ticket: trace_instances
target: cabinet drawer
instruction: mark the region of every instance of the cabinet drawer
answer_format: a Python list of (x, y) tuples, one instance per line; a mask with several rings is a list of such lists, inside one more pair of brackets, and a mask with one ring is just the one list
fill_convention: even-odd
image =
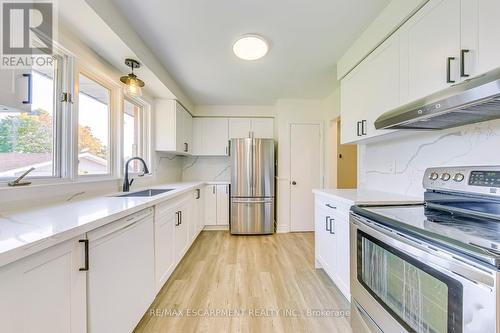
[(321, 196), (316, 196), (315, 200), (315, 204), (316, 206), (324, 208), (328, 210), (328, 214), (331, 214), (339, 216), (347, 217), (349, 216), (349, 212), (352, 205), (341, 201), (339, 200), (332, 200), (332, 199)]

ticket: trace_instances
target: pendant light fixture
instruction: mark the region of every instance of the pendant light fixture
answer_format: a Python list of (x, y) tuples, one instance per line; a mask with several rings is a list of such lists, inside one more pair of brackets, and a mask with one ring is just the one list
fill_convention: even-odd
[(145, 82), (141, 80), (133, 73), (134, 69), (140, 68), (140, 64), (137, 60), (131, 59), (125, 59), (125, 64), (131, 68), (131, 73), (127, 75), (120, 78), (120, 81), (125, 84), (125, 93), (129, 95), (138, 97), (142, 96), (142, 90), (141, 88), (145, 86)]

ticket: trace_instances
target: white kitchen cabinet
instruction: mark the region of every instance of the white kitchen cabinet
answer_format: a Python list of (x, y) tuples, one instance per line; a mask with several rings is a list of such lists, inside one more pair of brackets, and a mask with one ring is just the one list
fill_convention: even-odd
[(193, 149), (193, 130), (192, 117), (186, 109), (176, 100), (171, 100), (157, 99), (155, 105), (155, 124), (156, 128), (155, 132), (156, 142), (156, 151), (162, 151), (185, 155), (191, 154)]
[(213, 226), (217, 225), (217, 185), (208, 185), (204, 188), (205, 210), (205, 225), (209, 226)]
[(224, 226), (229, 225), (229, 185), (224, 184), (222, 185), (217, 185), (217, 225), (221, 225)]
[(350, 143), (385, 134), (392, 132), (387, 130), (375, 130), (374, 121), (383, 113), (398, 106), (400, 102), (400, 76), (399, 59), (400, 47), (398, 34), (394, 34), (381, 45), (344, 79), (341, 84), (341, 100), (342, 116), (341, 127), (342, 143)]
[(461, 13), (461, 36), (462, 40), (461, 49), (461, 54), (464, 58), (464, 67), (462, 72), (463, 78), (473, 77), (487, 72), (493, 69), (500, 67), (500, 44), (497, 39), (500, 34), (500, 21), (498, 18), (500, 11), (500, 1), (496, 0), (462, 0), (461, 3), (462, 8)]
[(274, 137), (274, 120), (271, 118), (229, 118), (229, 138), (245, 138), (252, 137), (256, 138), (273, 139)]
[(229, 184), (215, 184), (213, 185), (208, 185), (205, 187), (204, 194), (205, 194), (204, 199), (205, 208), (204, 217), (205, 222), (204, 225), (209, 226), (229, 226)]
[(460, 0), (431, 0), (399, 29), (401, 41), (401, 89), (402, 93), (401, 100), (403, 104), (429, 95), (460, 81), (459, 67), (460, 63), (461, 26), (460, 17)]
[(175, 239), (176, 225), (178, 221), (176, 213), (178, 212), (177, 201), (167, 201), (167, 202), (160, 204), (155, 207), (155, 232), (154, 236), (155, 240), (155, 273), (156, 291), (158, 292), (168, 279), (175, 268), (177, 258), (174, 247)]
[(349, 237), (349, 214), (350, 206), (341, 201), (337, 201), (325, 196), (315, 194), (315, 259), (317, 268), (322, 268), (337, 286), (346, 298), (350, 301), (350, 260)]
[(153, 209), (149, 208), (94, 230), (88, 233), (90, 266), (88, 273), (88, 313), (89, 332), (132, 332), (154, 299), (155, 293), (154, 230), (152, 213)]
[(190, 196), (182, 198), (184, 199), (179, 203), (178, 210), (176, 213), (175, 235), (174, 236), (175, 239), (174, 244), (175, 244), (174, 251), (177, 257), (176, 260), (178, 263), (186, 253), (189, 248), (191, 244), (189, 234), (189, 230), (191, 221), (192, 207), (192, 200)]
[(204, 200), (204, 191), (200, 188), (195, 190), (194, 198), (193, 217), (191, 225), (195, 228), (196, 231), (193, 237), (193, 241), (196, 238), (203, 228), (204, 226), (204, 213), (205, 209)]
[(227, 156), (229, 153), (228, 118), (201, 118), (193, 118), (193, 135), (194, 145), (192, 154), (198, 156)]
[(251, 127), (251, 131), (253, 135), (254, 138), (271, 139), (275, 138), (274, 137), (274, 119), (270, 118), (252, 118)]
[(84, 244), (78, 241), (86, 237), (82, 236), (65, 242), (0, 268), (0, 331), (6, 333), (37, 333), (41, 332), (62, 333), (87, 333), (86, 320), (86, 272), (79, 269), (84, 267)]

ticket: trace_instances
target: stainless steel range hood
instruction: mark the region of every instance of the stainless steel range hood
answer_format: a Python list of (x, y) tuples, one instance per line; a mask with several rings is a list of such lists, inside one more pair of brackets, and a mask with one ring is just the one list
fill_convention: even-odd
[(442, 91), (397, 108), (382, 115), (375, 121), (375, 129), (412, 129), (433, 130), (444, 129), (500, 118), (500, 69), (499, 69), (450, 87)]

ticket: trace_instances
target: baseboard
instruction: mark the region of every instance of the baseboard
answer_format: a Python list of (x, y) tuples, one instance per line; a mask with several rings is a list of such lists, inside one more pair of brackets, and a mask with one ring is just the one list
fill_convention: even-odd
[(205, 226), (203, 230), (206, 231), (227, 231), (229, 230), (229, 226), (227, 225), (207, 225), (209, 226)]
[(290, 231), (290, 229), (288, 225), (278, 225), (277, 228), (276, 233), (289, 233)]

